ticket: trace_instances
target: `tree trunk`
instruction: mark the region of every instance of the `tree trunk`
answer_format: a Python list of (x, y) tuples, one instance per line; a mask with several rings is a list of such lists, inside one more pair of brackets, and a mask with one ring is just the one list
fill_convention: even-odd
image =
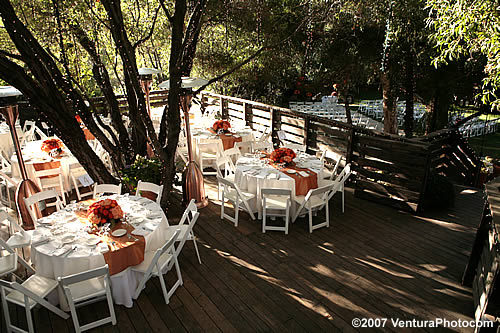
[(412, 51), (408, 51), (406, 55), (405, 64), (405, 90), (406, 104), (404, 120), (404, 126), (405, 136), (409, 138), (413, 137), (414, 123), (414, 74), (413, 55)]
[(162, 169), (162, 174), (164, 189), (161, 201), (162, 206), (167, 205), (175, 173), (175, 153), (177, 148), (181, 125), (179, 104), (180, 102), (181, 86), (182, 68), (181, 64), (182, 60), (182, 47), (184, 23), (187, 7), (186, 0), (177, 0), (175, 3), (175, 11), (172, 20), (172, 34), (170, 58), (169, 64), (170, 86), (168, 97), (168, 108), (166, 116), (166, 123), (167, 127), (166, 134), (166, 147), (165, 151), (166, 159), (165, 164)]
[(445, 91), (441, 89), (437, 89), (428, 107), (428, 111), (429, 113), (427, 119), (426, 133), (429, 134), (430, 133), (446, 127), (448, 123), (448, 111), (451, 104), (451, 96)]
[(381, 81), (383, 93), (383, 102), (384, 124), (384, 132), (394, 134), (398, 133), (397, 125), (396, 102), (394, 91), (389, 72), (381, 73)]

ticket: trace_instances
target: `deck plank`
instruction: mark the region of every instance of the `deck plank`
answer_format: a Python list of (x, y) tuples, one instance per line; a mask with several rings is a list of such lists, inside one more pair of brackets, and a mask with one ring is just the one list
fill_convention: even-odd
[[(341, 213), (340, 196), (331, 201), (331, 227), (316, 230), (310, 235), (305, 220), (299, 219), (291, 225), (289, 235), (279, 232), (261, 232), (261, 221), (252, 221), (246, 213), (241, 213), (239, 227), (220, 219), (220, 203), (216, 199), (216, 186), (211, 176), (205, 184), (211, 200), (209, 206), (200, 210), (200, 218), (195, 228), (202, 264), (198, 263), (192, 242), (187, 242), (179, 258), (184, 283), (173, 296), (169, 304), (165, 304), (157, 277), (151, 279), (132, 308), (115, 305), (118, 325), (101, 327), (91, 332), (221, 332), (289, 331), (293, 332), (352, 331), (351, 320), (357, 317), (374, 317), (409, 319), (431, 319), (438, 318), (472, 320), (473, 306), (471, 289), (460, 285), (460, 281), (481, 216), (483, 200), (480, 192), (459, 187), (455, 207), (443, 212), (427, 212), (422, 218), (354, 197), (351, 189), (346, 190), (346, 213)], [(37, 332), (57, 332), (74, 331), (71, 319), (65, 321), (42, 308), (33, 312)], [(93, 320), (107, 312), (106, 302), (100, 302), (87, 309), (82, 309), (82, 319)], [(178, 222), (183, 209), (176, 195), (167, 213), (171, 225)], [(24, 313), (20, 308), (12, 307), (13, 321), (24, 323)], [(171, 285), (175, 277), (172, 271), (166, 275), (167, 284)], [(389, 325), (384, 331), (399, 331)], [(2, 320), (0, 332), (7, 331)]]

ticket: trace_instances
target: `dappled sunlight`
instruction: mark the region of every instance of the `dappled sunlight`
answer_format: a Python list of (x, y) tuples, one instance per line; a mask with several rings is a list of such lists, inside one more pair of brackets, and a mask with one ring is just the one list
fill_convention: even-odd
[(413, 276), (406, 274), (394, 271), (393, 269), (386, 267), (382, 267), (384, 266), (374, 263), (373, 260), (374, 261), (379, 261), (374, 258), (367, 257), (369, 258), (367, 259), (372, 259), (373, 261), (372, 261), (365, 260), (360, 258), (355, 258), (355, 260), (356, 260), (374, 268), (377, 269), (381, 270), (393, 276), (395, 276), (401, 278), (409, 279), (413, 278)]
[(469, 232), (467, 233), (473, 232), (470, 227), (467, 227), (463, 225), (457, 223), (444, 221), (431, 218), (427, 217), (414, 216), (415, 220), (428, 223), (454, 231), (461, 232)]

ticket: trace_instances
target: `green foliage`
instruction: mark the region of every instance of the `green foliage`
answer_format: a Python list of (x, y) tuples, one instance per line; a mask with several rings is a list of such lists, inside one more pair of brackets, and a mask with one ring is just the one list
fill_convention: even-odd
[(439, 53), (432, 59), (435, 66), (448, 63), (450, 60), (474, 57), (477, 53), (482, 55), (487, 59), (483, 70), (486, 76), (483, 81), (481, 96), (482, 102), (497, 107), (500, 103), (497, 93), (500, 86), (500, 15), (498, 9), (498, 0), (428, 0), (427, 3), (432, 12), (427, 23), (434, 29), (433, 38)]
[(161, 180), (161, 174), (160, 172), (161, 164), (159, 160), (154, 158), (150, 159), (142, 157), (138, 155), (134, 163), (129, 167), (125, 169), (120, 171), (120, 175), (123, 183), (127, 185), (131, 191), (135, 191), (139, 180), (156, 184), (160, 184)]

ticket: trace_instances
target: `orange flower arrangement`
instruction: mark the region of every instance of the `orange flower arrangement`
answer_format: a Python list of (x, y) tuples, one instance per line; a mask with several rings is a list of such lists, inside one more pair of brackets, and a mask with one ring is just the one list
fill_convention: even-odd
[(121, 208), (115, 200), (109, 199), (104, 199), (91, 204), (89, 208), (88, 207), (87, 217), (92, 224), (99, 226), (109, 222), (113, 222), (122, 218), (124, 214)]
[(212, 129), (216, 132), (220, 131), (218, 130), (224, 130), (222, 131), (227, 132), (231, 126), (229, 122), (226, 120), (218, 120), (213, 124)]
[(286, 148), (278, 148), (271, 153), (270, 158), (274, 163), (284, 163), (288, 164), (291, 163), (296, 156), (296, 154), (292, 149)]
[(55, 139), (48, 139), (44, 141), (43, 142), (41, 146), (41, 150), (47, 153), (50, 153), (52, 150), (57, 149), (62, 149), (63, 144), (62, 144), (61, 140), (57, 139), (53, 138)]

